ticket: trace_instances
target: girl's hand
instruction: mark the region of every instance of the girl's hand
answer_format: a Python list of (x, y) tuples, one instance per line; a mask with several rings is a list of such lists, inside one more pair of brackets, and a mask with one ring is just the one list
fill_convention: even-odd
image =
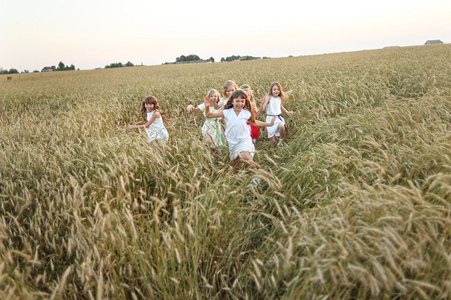
[(187, 106), (187, 112), (190, 113), (192, 112), (194, 107), (193, 108), (193, 104), (192, 106), (191, 104)]
[(208, 97), (204, 97), (204, 103), (205, 107), (210, 107), (210, 99)]
[(293, 115), (293, 111), (287, 111), (287, 113), (290, 117), (291, 116)]
[(274, 125), (276, 118), (276, 116), (275, 116), (271, 119), (271, 123), (270, 123), (272, 127)]

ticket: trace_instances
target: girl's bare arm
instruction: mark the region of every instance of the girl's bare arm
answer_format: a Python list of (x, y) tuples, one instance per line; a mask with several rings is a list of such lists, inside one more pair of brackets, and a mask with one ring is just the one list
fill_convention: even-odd
[(259, 127), (268, 127), (273, 126), (276, 118), (276, 116), (274, 116), (271, 121), (271, 123), (261, 122), (263, 121), (255, 120), (255, 121), (252, 125)]
[(187, 106), (187, 112), (189, 113), (194, 112), (198, 112), (202, 110), (198, 107), (192, 107), (194, 106), (190, 104), (190, 105)]
[(283, 105), (281, 105), (281, 110), (285, 113), (290, 116), (293, 114), (293, 111), (289, 111), (285, 109)]
[(208, 100), (204, 100), (205, 110), (205, 114), (207, 118), (213, 118), (224, 117), (223, 111), (222, 110), (214, 113), (210, 112), (210, 101)]
[(147, 128), (153, 123), (156, 118), (161, 116), (160, 112), (156, 111), (155, 111), (150, 120), (144, 124), (140, 125), (130, 125), (126, 128), (129, 129), (130, 129), (143, 128), (141, 129)]

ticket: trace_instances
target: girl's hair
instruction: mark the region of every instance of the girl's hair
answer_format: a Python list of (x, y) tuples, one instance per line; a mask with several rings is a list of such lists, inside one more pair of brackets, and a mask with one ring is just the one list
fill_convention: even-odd
[(247, 92), (249, 99), (251, 103), (252, 108), (256, 111), (256, 103), (255, 103), (252, 91), (250, 85), (246, 84), (242, 84), (240, 88), (241, 90), (245, 90)]
[(287, 100), (288, 98), (288, 96), (284, 94), (284, 93), (281, 86), (278, 82), (274, 82), (272, 83), (271, 83), (269, 91), (269, 95), (272, 96), (273, 96), (272, 94), (272, 90), (274, 86), (278, 86), (278, 87), (280, 91), (279, 97), (284, 100)]
[(235, 90), (239, 89), (238, 88), (237, 84), (232, 80), (228, 80), (224, 82), (224, 89), (223, 93), (226, 98), (226, 90), (231, 86), (235, 87)]
[(210, 95), (216, 94), (219, 102), (220, 97), (221, 99), (219, 92), (215, 89), (210, 89), (207, 93), (206, 97), (207, 96), (209, 98), (212, 96)]
[(146, 96), (142, 102), (141, 109), (141, 115), (145, 122), (147, 122), (147, 111), (145, 107), (145, 104), (154, 104), (154, 110), (160, 112), (163, 122), (165, 121), (165, 118), (159, 107), (157, 98), (153, 96)]
[(250, 85), (246, 84), (242, 84), (244, 85), (241, 85), (240, 89), (244, 90), (249, 89), (247, 90), (251, 90), (251, 89)]
[(233, 107), (233, 100), (241, 97), (241, 98), (245, 99), (245, 104), (244, 108), (245, 108), (251, 113), (251, 117), (249, 118), (249, 122), (251, 123), (255, 123), (255, 109), (251, 104), (248, 94), (244, 91), (240, 89), (234, 91), (233, 94), (232, 94), (225, 105), (224, 109), (228, 109)]

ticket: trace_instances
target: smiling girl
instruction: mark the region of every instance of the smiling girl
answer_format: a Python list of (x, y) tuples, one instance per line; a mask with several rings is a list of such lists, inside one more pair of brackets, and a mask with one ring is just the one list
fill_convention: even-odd
[[(204, 143), (211, 146), (215, 152), (219, 154), (221, 148), (225, 149), (224, 146), (225, 146), (224, 133), (223, 127), (218, 118), (206, 118), (206, 119), (202, 128), (202, 134), (204, 138)], [(214, 89), (210, 89), (207, 94), (204, 100), (209, 102), (212, 112), (218, 111), (214, 108), (220, 100), (220, 95), (218, 91)], [(187, 110), (188, 113), (201, 111), (205, 113), (205, 107), (204, 103), (203, 103), (194, 108), (192, 104), (188, 105)]]
[(232, 166), (235, 173), (240, 170), (242, 162), (253, 170), (257, 167), (252, 160), (255, 150), (249, 131), (247, 123), (263, 127), (272, 126), (276, 120), (275, 116), (271, 121), (271, 123), (260, 122), (256, 122), (254, 115), (255, 113), (251, 107), (251, 104), (247, 93), (242, 90), (235, 90), (232, 94), (225, 105), (223, 110), (215, 112), (210, 112), (210, 101), (205, 101), (206, 118), (216, 118), (223, 117), (226, 124), (225, 134), (229, 147), (229, 156), (232, 161)]
[(223, 91), (223, 96), (220, 100), (215, 107), (217, 109), (223, 108), (223, 107), (227, 102), (232, 93), (238, 89), (238, 87), (236, 83), (232, 80), (228, 80), (224, 82)]
[(267, 128), (268, 136), (271, 142), (271, 147), (276, 147), (276, 137), (279, 137), (279, 141), (277, 145), (282, 147), (283, 143), (283, 139), (285, 131), (285, 121), (282, 116), (282, 112), (283, 112), (290, 116), (293, 114), (293, 111), (287, 111), (282, 104), (282, 100), (288, 99), (288, 97), (283, 93), (281, 85), (277, 82), (274, 82), (270, 85), (269, 94), (262, 99), (262, 105), (261, 109), (266, 109), (267, 116), (266, 121), (274, 117), (278, 117), (277, 118), (273, 126)]
[(169, 138), (169, 134), (164, 125), (164, 118), (159, 108), (158, 101), (156, 97), (152, 96), (147, 96), (143, 101), (141, 107), (141, 115), (143, 119), (146, 123), (142, 125), (129, 125), (126, 129), (134, 129), (136, 128), (141, 129), (146, 129), (147, 134), (149, 143), (156, 140), (159, 145), (164, 146), (166, 142)]

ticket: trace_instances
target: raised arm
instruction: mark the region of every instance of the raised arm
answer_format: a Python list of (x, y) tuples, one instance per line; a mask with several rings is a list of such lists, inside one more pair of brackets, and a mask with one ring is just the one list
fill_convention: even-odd
[(223, 111), (222, 110), (212, 113), (214, 112), (210, 112), (210, 102), (208, 98), (206, 98), (205, 100), (204, 98), (205, 112), (205, 116), (208, 118), (215, 118), (224, 117)]
[(262, 110), (266, 109), (267, 104), (268, 105), (270, 98), (268, 95), (260, 99), (260, 101), (262, 104), (259, 110), (264, 111)]
[(264, 109), (263, 103), (258, 110), (257, 110), (255, 114), (255, 118), (257, 119)]

